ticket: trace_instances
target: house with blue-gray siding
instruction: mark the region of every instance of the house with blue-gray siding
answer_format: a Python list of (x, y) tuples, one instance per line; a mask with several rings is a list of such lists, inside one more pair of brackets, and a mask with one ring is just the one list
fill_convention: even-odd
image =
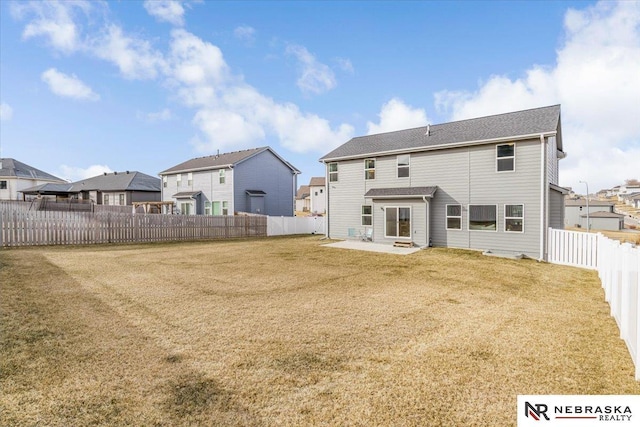
[(547, 229), (564, 227), (564, 196), (568, 191), (558, 185), (559, 160), (565, 157), (562, 142), (560, 105), (545, 107), (354, 138), (319, 159), (326, 167), (328, 226), (326, 233), (328, 238), (347, 239), (365, 235), (380, 243), (462, 248), (545, 259)]
[(217, 215), (233, 215), (238, 212), (252, 213), (275, 216), (293, 216), (297, 181), (298, 170), (268, 146), (190, 159), (159, 173), (162, 181), (162, 201), (174, 201), (180, 214)]

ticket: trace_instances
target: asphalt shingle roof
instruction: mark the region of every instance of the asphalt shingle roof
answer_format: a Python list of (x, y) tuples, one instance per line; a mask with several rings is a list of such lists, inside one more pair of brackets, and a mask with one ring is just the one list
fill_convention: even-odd
[(558, 148), (562, 150), (562, 143), (559, 131), (560, 123), (560, 104), (546, 107), (489, 116), (421, 127), (379, 134), (356, 137), (322, 157), (321, 161), (362, 156), (391, 151), (408, 151), (423, 148), (432, 148), (456, 144), (554, 132), (558, 131)]
[(371, 189), (365, 194), (364, 198), (389, 198), (412, 197), (433, 197), (437, 189), (437, 186), (431, 186), (427, 187), (414, 187), (392, 188), (383, 188)]
[(125, 172), (117, 172), (100, 175), (73, 183), (72, 192), (99, 190), (97, 191), (161, 191), (161, 179), (135, 171), (127, 171)]
[(309, 186), (324, 186), (325, 184), (325, 177), (312, 177), (310, 180)]
[(0, 177), (11, 177), (31, 179), (46, 180), (64, 182), (64, 180), (48, 173), (16, 160), (12, 158), (2, 158), (0, 161), (1, 166), (0, 169)]

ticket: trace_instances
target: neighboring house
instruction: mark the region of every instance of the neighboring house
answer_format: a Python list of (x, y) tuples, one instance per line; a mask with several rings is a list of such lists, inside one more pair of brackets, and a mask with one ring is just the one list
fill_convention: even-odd
[(67, 181), (23, 163), (12, 158), (0, 158), (0, 200), (23, 200), (22, 190), (31, 187), (44, 184), (51, 183), (65, 184)]
[(315, 214), (322, 215), (326, 213), (326, 181), (325, 177), (312, 177), (310, 181), (309, 187), (310, 193), (310, 209), (311, 213)]
[(640, 184), (626, 184), (619, 187), (618, 196), (620, 198), (620, 196), (624, 196), (629, 195), (633, 193), (640, 193)]
[(296, 198), (295, 203), (296, 204), (295, 209), (296, 212), (309, 212), (310, 208), (311, 201), (310, 194), (310, 190), (308, 185), (301, 185), (296, 194)]
[(639, 196), (640, 196), (640, 192), (635, 192), (631, 193), (628, 193), (624, 195), (619, 195), (619, 198), (626, 204), (632, 206), (634, 206), (634, 199)]
[(107, 173), (75, 182), (63, 184), (44, 184), (22, 190), (25, 199), (36, 196), (54, 198), (58, 201), (73, 199), (92, 202), (101, 205), (129, 206), (136, 202), (161, 201), (160, 179), (137, 171)]
[(634, 196), (631, 200), (631, 206), (637, 209), (640, 209), (640, 195), (636, 196)]
[(162, 180), (162, 201), (175, 201), (181, 214), (232, 215), (236, 212), (243, 212), (277, 216), (293, 216), (297, 184), (297, 176), (300, 172), (268, 146), (191, 159), (159, 173)]
[(559, 160), (564, 157), (561, 132), (560, 105), (546, 107), (354, 138), (321, 158), (326, 165), (328, 209), (327, 237), (341, 239), (361, 235), (371, 227), (373, 242), (476, 249), (498, 253), (521, 254), (544, 260), (548, 227), (564, 228), (564, 196), (568, 190), (558, 186)]
[[(590, 230), (603, 230), (618, 231), (624, 228), (624, 215), (611, 212), (601, 211), (590, 213), (589, 216)], [(587, 216), (586, 213), (579, 216), (581, 220), (580, 224), (582, 228), (587, 229)]]
[[(567, 227), (582, 227), (582, 222), (581, 217), (587, 213), (587, 203), (586, 199), (578, 199), (574, 200), (565, 200), (565, 214), (564, 216), (565, 220), (564, 225)], [(589, 200), (589, 208), (588, 210), (590, 215), (599, 212), (603, 212), (614, 213), (614, 203), (605, 201), (595, 200)]]

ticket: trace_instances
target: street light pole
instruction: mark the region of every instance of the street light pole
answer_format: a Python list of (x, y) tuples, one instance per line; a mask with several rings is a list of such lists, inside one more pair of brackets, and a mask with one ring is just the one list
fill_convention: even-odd
[(586, 192), (587, 190), (586, 198), (587, 218), (587, 231), (591, 230), (590, 229), (590, 225), (589, 206), (589, 194), (588, 183), (585, 181), (579, 181), (580, 183), (584, 183), (586, 186)]

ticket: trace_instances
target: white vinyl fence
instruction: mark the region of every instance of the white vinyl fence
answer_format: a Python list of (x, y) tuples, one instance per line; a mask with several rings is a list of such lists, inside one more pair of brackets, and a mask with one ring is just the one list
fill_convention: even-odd
[(298, 234), (324, 234), (325, 232), (326, 217), (270, 217), (267, 218), (267, 236), (291, 235)]
[(640, 247), (610, 239), (601, 234), (549, 229), (548, 248), (548, 262), (597, 270), (605, 295), (605, 300), (610, 304), (611, 314), (617, 322), (620, 332), (620, 336), (626, 343), (636, 368), (635, 379), (640, 382), (640, 293), (638, 289), (640, 285)]

